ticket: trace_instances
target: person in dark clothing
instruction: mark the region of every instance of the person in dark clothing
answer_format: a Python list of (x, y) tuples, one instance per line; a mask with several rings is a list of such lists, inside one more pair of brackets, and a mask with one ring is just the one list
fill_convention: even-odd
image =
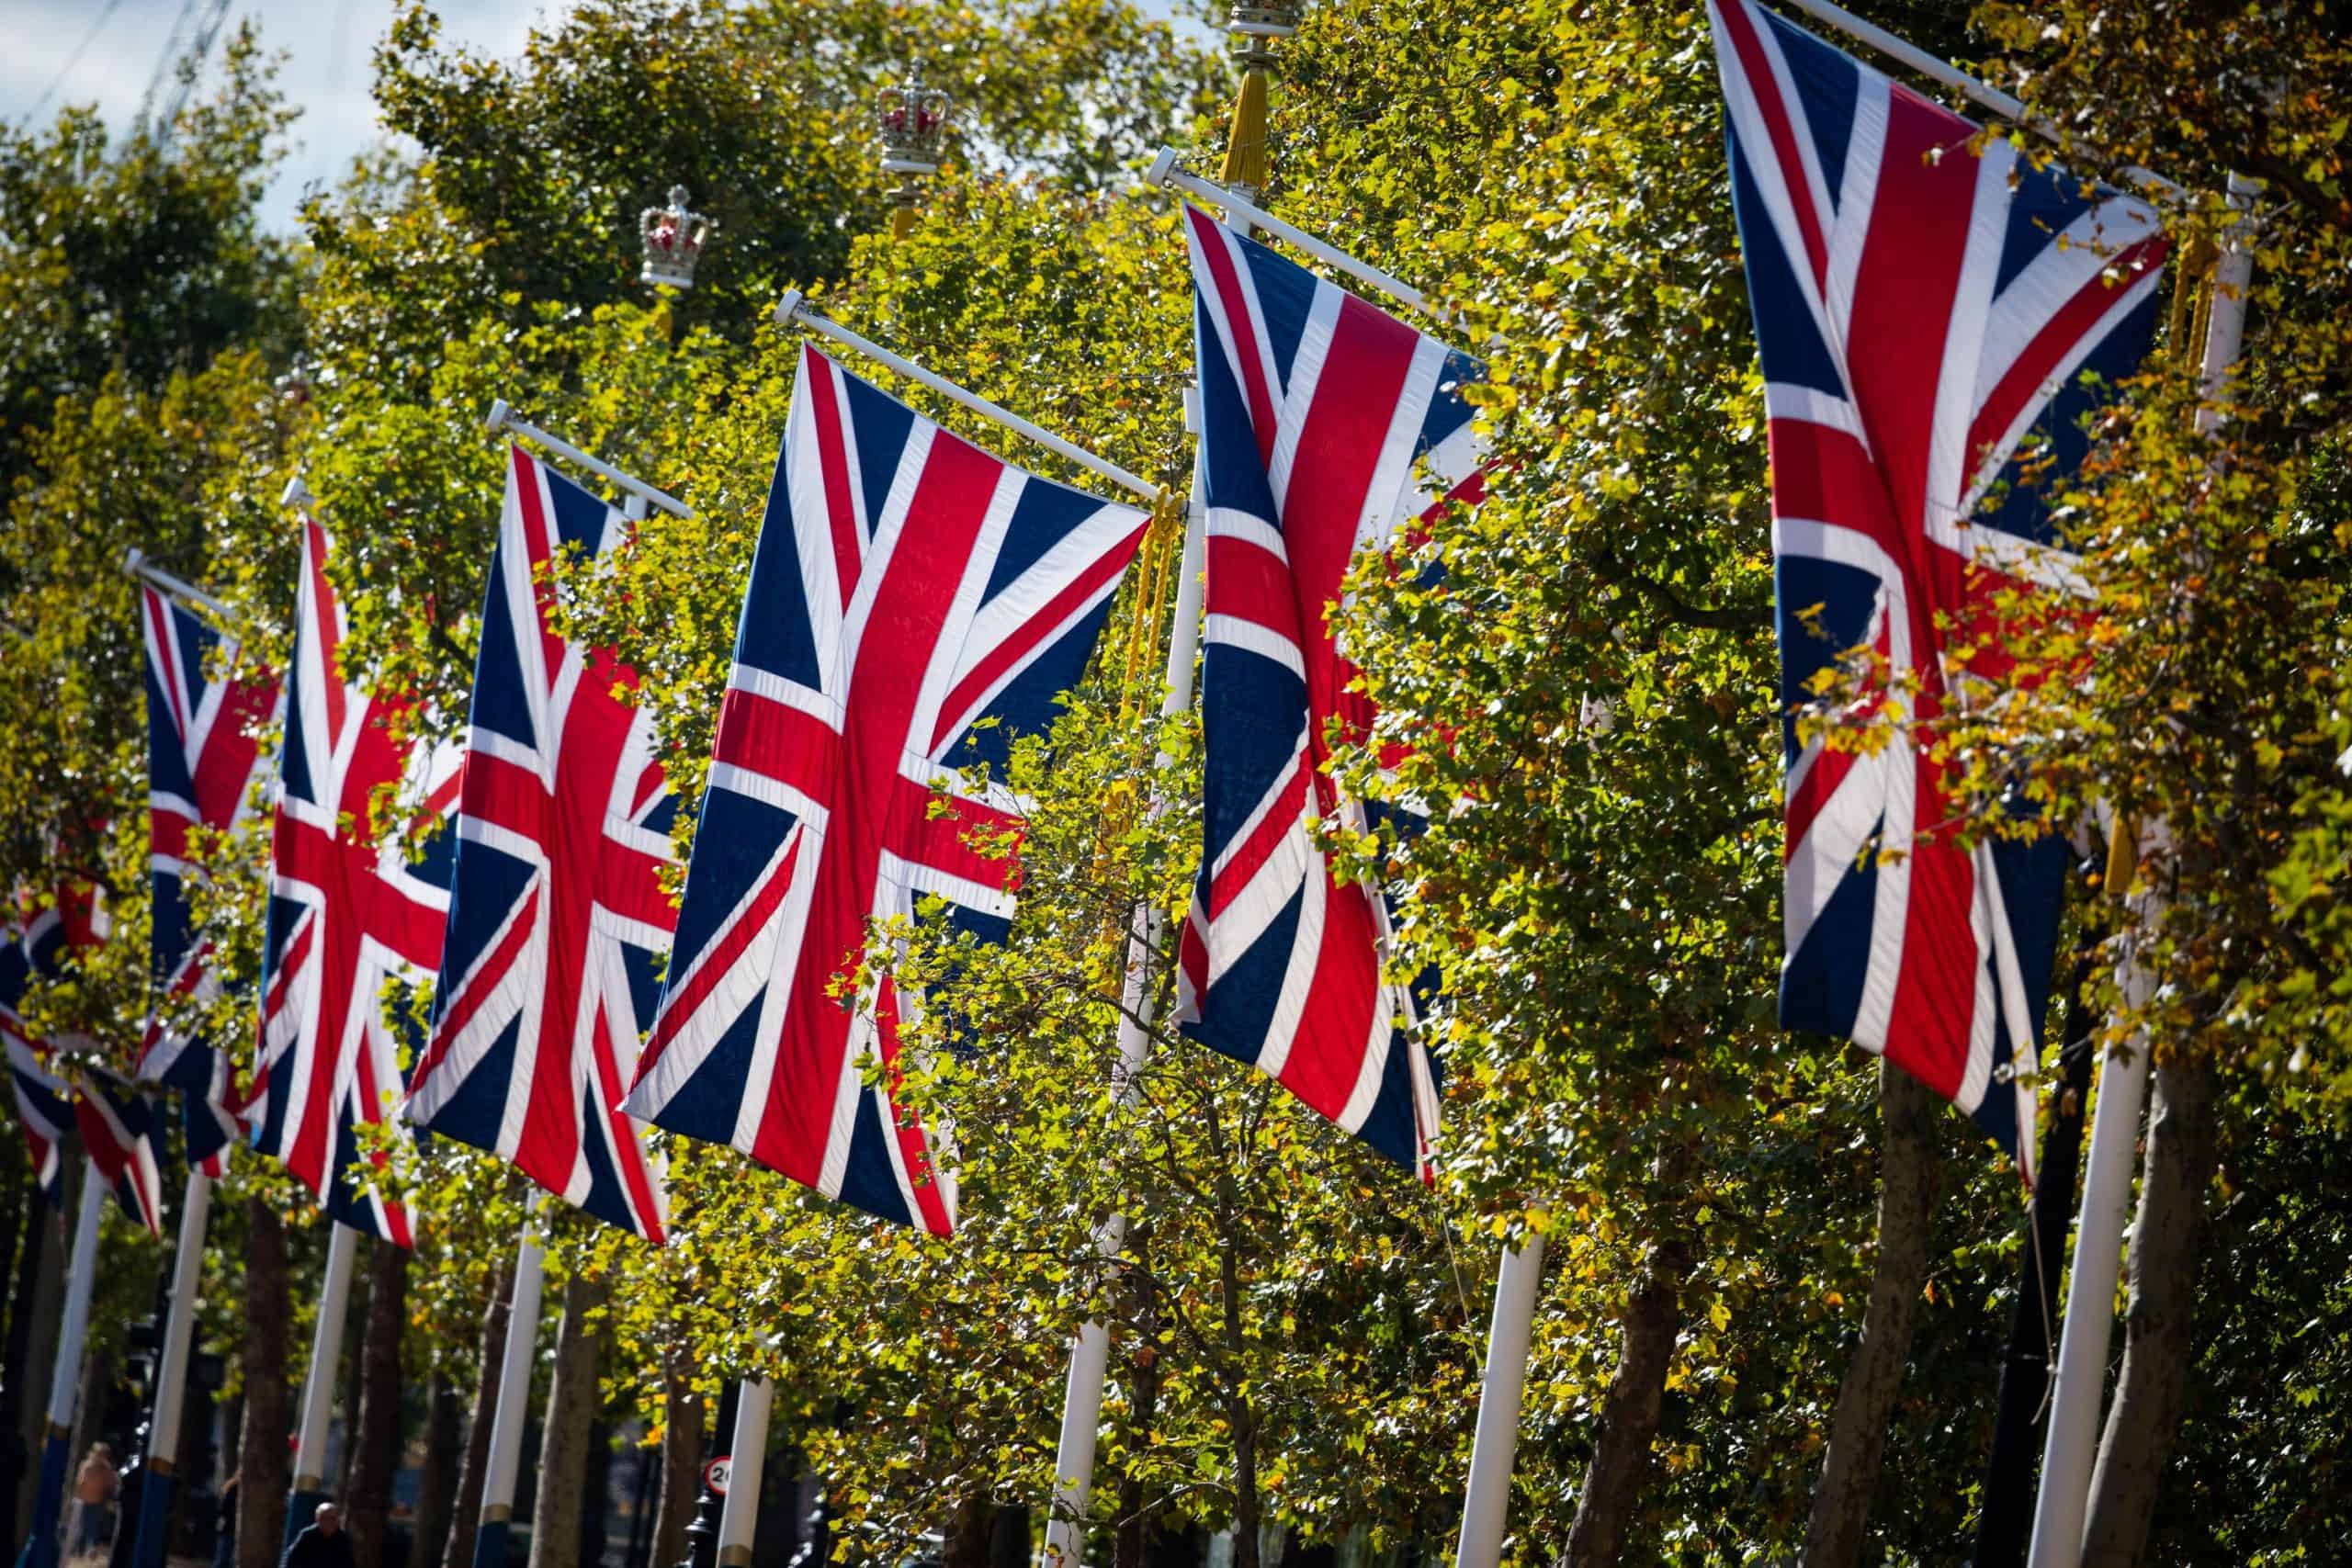
[(216, 1535), (212, 1568), (234, 1568), (236, 1527), (240, 1495), (241, 1471), (232, 1471), (220, 1486), (216, 1513)]
[(344, 1531), (338, 1508), (331, 1502), (318, 1505), (312, 1524), (300, 1531), (284, 1556), (282, 1568), (353, 1568), (354, 1559), (349, 1536)]

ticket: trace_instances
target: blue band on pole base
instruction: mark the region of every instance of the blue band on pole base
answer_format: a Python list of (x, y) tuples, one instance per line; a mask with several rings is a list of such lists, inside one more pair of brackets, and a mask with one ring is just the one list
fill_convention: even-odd
[(151, 1460), (141, 1483), (132, 1564), (132, 1568), (164, 1568), (173, 1517), (173, 1507), (176, 1488), (176, 1477), (168, 1471), (155, 1468)]
[(333, 1501), (331, 1495), (325, 1492), (297, 1489), (289, 1493), (285, 1531), (280, 1560), (302, 1530), (313, 1523), (316, 1509), (320, 1505)]
[(59, 1561), (59, 1532), (69, 1454), (70, 1434), (51, 1428), (41, 1452), (40, 1475), (34, 1503), (31, 1529), (17, 1561), (18, 1568), (55, 1568)]
[(508, 1519), (501, 1518), (493, 1520), (485, 1519), (478, 1525), (472, 1568), (505, 1568), (510, 1526)]

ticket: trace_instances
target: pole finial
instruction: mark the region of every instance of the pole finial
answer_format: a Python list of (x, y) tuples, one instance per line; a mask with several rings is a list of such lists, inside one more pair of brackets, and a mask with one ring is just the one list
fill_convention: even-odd
[(876, 121), (881, 145), (880, 170), (899, 178), (888, 194), (893, 207), (891, 228), (894, 240), (902, 240), (910, 232), (922, 179), (937, 173), (953, 102), (944, 90), (925, 86), (919, 65), (900, 84), (882, 88), (876, 100)]
[(684, 185), (673, 185), (669, 191), (669, 206), (645, 208), (640, 215), (641, 283), (684, 289), (693, 288), (699, 260), (718, 226), (717, 220), (688, 208), (689, 193)]

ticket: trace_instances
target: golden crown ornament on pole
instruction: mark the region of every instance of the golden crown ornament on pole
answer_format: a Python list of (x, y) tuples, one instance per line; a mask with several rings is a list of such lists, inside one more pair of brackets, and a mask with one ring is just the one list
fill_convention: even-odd
[(640, 281), (648, 285), (666, 286), (683, 290), (693, 288), (697, 265), (718, 224), (714, 219), (688, 209), (688, 190), (683, 186), (671, 186), (668, 208), (648, 207), (641, 214), (640, 230), (643, 255)]
[(904, 239), (911, 229), (922, 178), (937, 173), (952, 102), (944, 91), (924, 86), (918, 68), (903, 83), (883, 88), (876, 97), (876, 124), (882, 147), (880, 168), (884, 174), (899, 176), (899, 183), (888, 192), (892, 206), (891, 231), (894, 239)]
[(1254, 203), (1267, 184), (1267, 93), (1275, 40), (1294, 35), (1305, 8), (1301, 0), (1275, 0), (1272, 3), (1233, 4), (1226, 28), (1243, 73), (1219, 183)]

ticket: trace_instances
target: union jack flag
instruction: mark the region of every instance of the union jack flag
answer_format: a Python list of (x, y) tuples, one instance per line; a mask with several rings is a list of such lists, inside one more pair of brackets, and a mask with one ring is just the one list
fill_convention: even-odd
[[(871, 1006), (852, 1010), (830, 990), (862, 954), (870, 919), (910, 915), (927, 894), (944, 899), (952, 927), (994, 942), (1008, 935), (1017, 879), (1015, 861), (984, 852), (974, 840), (1018, 834), (1017, 805), (997, 782), (978, 789), (960, 770), (985, 763), (1000, 782), (1013, 734), (1042, 731), (1091, 655), (1118, 580), (1143, 536), (1145, 514), (1026, 474), (936, 426), (806, 347), (741, 618), (664, 997), (627, 1109), (660, 1125), (735, 1147), (816, 1190), (895, 1222), (950, 1234), (956, 1193), (930, 1133), (895, 1103), (900, 998), (886, 980)], [(858, 1064), (880, 1064), (870, 1089)]]
[[(2022, 586), (2080, 593), (2079, 562), (2063, 548), (2046, 498), (2086, 452), (2086, 416), (2110, 384), (2136, 369), (2150, 342), (2165, 242), (2144, 204), (2019, 158), (2013, 147), (1746, 0), (1710, 0), (1724, 96), (1734, 197), (1767, 387), (1787, 774), (1784, 1024), (1844, 1037), (1887, 1057), (1960, 1106), (2030, 1170), (2033, 1099), (2029, 1082), (2000, 1086), (2006, 1067), (2030, 1080), (2049, 987), (2066, 853), (2061, 840), (1965, 844), (1953, 836), (1941, 762), (1915, 732), (2007, 674), (1996, 647), (1956, 669), (1951, 652), (1998, 630), (1996, 595)], [(1799, 741), (1796, 720), (1817, 672), (1858, 649), (1873, 652), (1882, 674), (1865, 708), (1896, 722), (1885, 749), (1869, 756)]]
[[(126, 1213), (160, 1236), (162, 1225), (160, 1186), (151, 1137), (152, 1114), (146, 1102), (130, 1085), (105, 1067), (88, 1066), (71, 1070), (71, 1081), (50, 1071), (51, 1050), (28, 1032), (19, 1009), (30, 982), (60, 977), (71, 955), (103, 942), (111, 923), (96, 887), (69, 883), (60, 887), (55, 902), (40, 910), (0, 953), (0, 1037), (4, 1037), (13, 1089), (34, 1160), (39, 1186), (52, 1202), (60, 1201), (61, 1144), (69, 1121), (80, 1130), (85, 1152), (115, 1191)], [(87, 1036), (62, 1036), (66, 1047), (82, 1055), (96, 1047)]]
[(1202, 699), (1205, 772), (1204, 853), (1181, 953), (1180, 1014), (1186, 1033), (1272, 1077), (1317, 1111), (1425, 1178), (1439, 1117), (1434, 1071), (1427, 1052), (1403, 1028), (1415, 1011), (1409, 990), (1383, 977), (1388, 910), (1370, 888), (1336, 874), (1313, 834), (1317, 819), (1363, 822), (1361, 804), (1340, 796), (1331, 774), (1330, 724), (1361, 739), (1374, 717), (1332, 624), (1351, 559), (1362, 548), (1386, 548), (1408, 523), (1484, 495), (1483, 457), (1461, 389), (1484, 378), (1481, 365), (1189, 207), (1186, 224), (1194, 277), (1207, 545)]
[[(261, 751), (254, 727), (268, 716), (277, 698), (275, 681), (245, 682), (232, 674), (237, 651), (217, 631), (151, 586), (141, 594), (146, 652), (146, 707), (150, 756), (152, 972), (160, 996), (175, 1002), (200, 1003), (219, 993), (219, 982), (209, 964), (210, 944), (198, 939), (187, 896), (187, 880), (201, 873), (187, 861), (189, 834), (198, 827), (225, 831), (242, 817)], [(226, 1147), (243, 1133), (227, 1058), (209, 1043), (167, 1028), (160, 1005), (145, 1033), (138, 1076), (182, 1091), (187, 1159), (216, 1178), (223, 1173)]]
[(619, 1102), (635, 1072), (640, 1032), (657, 997), (656, 967), (677, 920), (658, 882), (675, 807), (654, 755), (650, 715), (623, 699), (638, 677), (609, 650), (566, 640), (549, 628), (555, 558), (567, 549), (590, 561), (618, 547), (629, 526), (619, 513), (517, 448), (512, 451), (498, 543), (491, 562), (458, 822), (458, 845), (433, 1036), (404, 1114), (419, 1125), (494, 1153), (594, 1216), (661, 1244), (666, 1203), (661, 1178)]
[(152, 1140), (153, 1120), (150, 1102), (129, 1082), (104, 1069), (87, 1068), (78, 1074), (81, 1092), (74, 1105), (75, 1119), (92, 1166), (112, 1187), (126, 1213), (159, 1238), (163, 1233), (163, 1210), (160, 1176)]
[(436, 829), (414, 863), (398, 837), (379, 847), (370, 828), (379, 793), (396, 790), (401, 807), (417, 810), (416, 827), (448, 815), (458, 797), (459, 751), (418, 742), (404, 756), (385, 728), (402, 704), (345, 682), (337, 660), (346, 624), (326, 574), (329, 537), (316, 522), (306, 520), (274, 825), (271, 895), (263, 966), (255, 1097), (247, 1111), (255, 1147), (276, 1158), (323, 1200), (333, 1219), (405, 1247), (413, 1239), (408, 1214), (379, 1191), (353, 1185), (348, 1173), (360, 1156), (356, 1127), (384, 1121), (403, 1088), (394, 1037), (380, 996), (387, 980), (423, 982), (439, 964), (447, 913), (451, 834)]
[(73, 1119), (72, 1092), (68, 1085), (50, 1073), (34, 1041), (28, 1034), (18, 1010), (32, 973), (31, 958), (19, 932), (11, 931), (0, 950), (0, 1044), (5, 1046), (11, 1090), (34, 1168), (38, 1188), (53, 1206), (62, 1205), (61, 1144)]

